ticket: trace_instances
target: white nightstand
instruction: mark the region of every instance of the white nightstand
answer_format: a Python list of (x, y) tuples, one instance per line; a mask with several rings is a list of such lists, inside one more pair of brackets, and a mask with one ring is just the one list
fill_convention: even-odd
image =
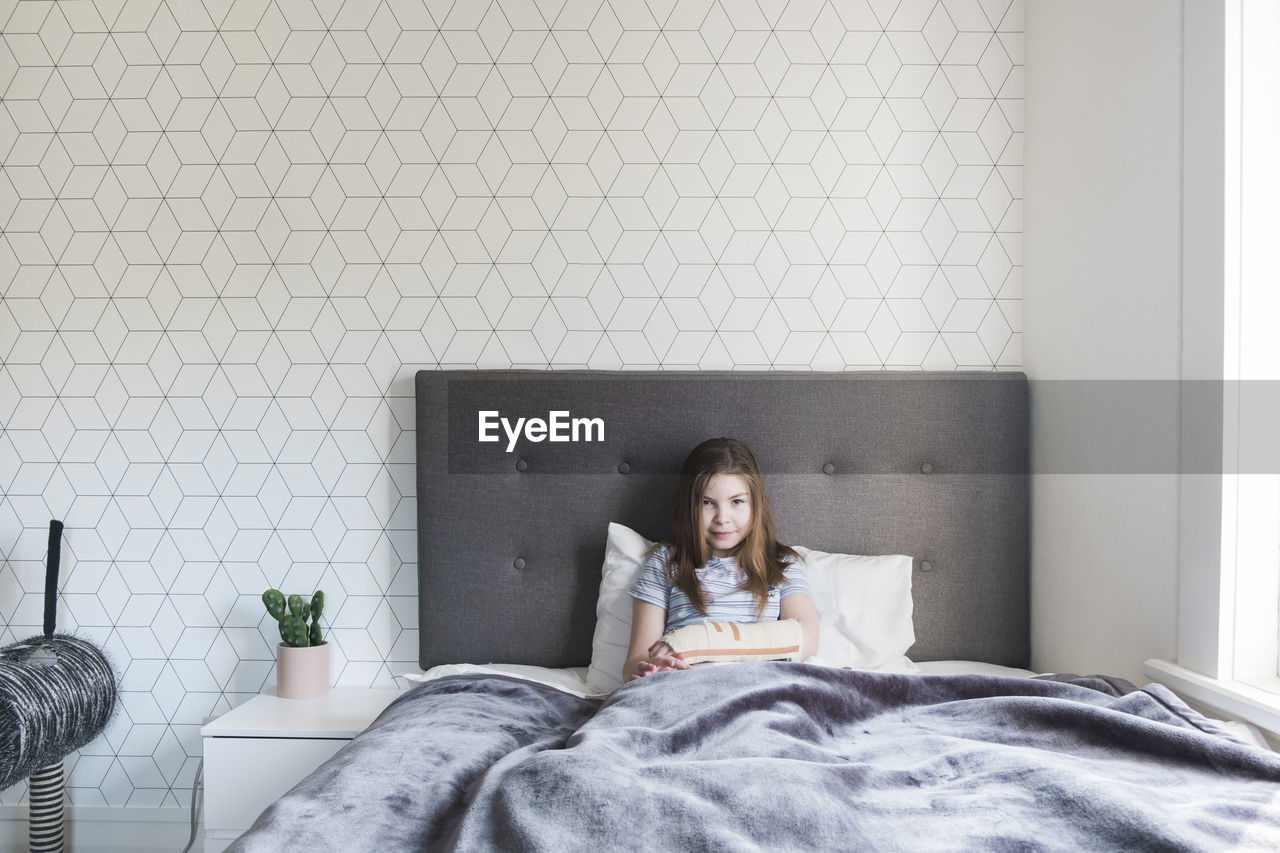
[(205, 853), (220, 853), (239, 835), (245, 831), (269, 804), (282, 795), (369, 725), (388, 704), (405, 691), (397, 688), (359, 689), (334, 689), (324, 696), (311, 699), (284, 699), (268, 694), (259, 695), (202, 727), (204, 794)]

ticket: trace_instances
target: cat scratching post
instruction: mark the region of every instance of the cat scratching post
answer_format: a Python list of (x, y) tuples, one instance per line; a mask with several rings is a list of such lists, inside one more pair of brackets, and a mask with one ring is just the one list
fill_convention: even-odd
[(55, 853), (63, 850), (63, 757), (93, 740), (102, 731), (114, 710), (117, 694), (115, 675), (102, 652), (90, 642), (73, 636), (54, 633), (62, 522), (55, 520), (50, 523), (45, 591), (44, 633), (0, 650), (0, 791), (29, 776), (29, 840), (31, 853)]

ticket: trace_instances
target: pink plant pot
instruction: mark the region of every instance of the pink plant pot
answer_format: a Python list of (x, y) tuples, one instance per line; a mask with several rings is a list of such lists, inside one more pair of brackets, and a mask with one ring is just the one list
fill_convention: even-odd
[(282, 643), (278, 644), (277, 695), (282, 698), (298, 699), (313, 698), (326, 694), (330, 688), (330, 655), (329, 646), (327, 642), (315, 646), (294, 648)]

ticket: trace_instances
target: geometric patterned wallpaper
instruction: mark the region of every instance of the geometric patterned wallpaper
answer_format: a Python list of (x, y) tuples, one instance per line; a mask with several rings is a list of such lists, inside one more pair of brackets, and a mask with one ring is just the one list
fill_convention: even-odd
[[(263, 588), (324, 589), (338, 685), (373, 685), (417, 666), (412, 375), (420, 367), (945, 369), (1018, 367), (1021, 355), (1022, 0), (136, 0), (3, 0), (0, 17), (0, 645), (38, 632), (48, 519), (65, 520), (60, 625), (105, 645), (123, 678), (123, 709), (101, 738), (67, 759), (71, 800), (90, 805), (185, 806), (200, 752), (200, 722), (273, 684), (274, 634), (258, 599)], [(0, 794), (2, 805), (25, 798), (21, 784)]]

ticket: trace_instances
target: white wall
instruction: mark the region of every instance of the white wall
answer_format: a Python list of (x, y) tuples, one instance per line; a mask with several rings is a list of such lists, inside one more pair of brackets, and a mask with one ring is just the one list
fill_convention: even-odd
[[(0, 2), (0, 595), (0, 645), (38, 631), (47, 520), (66, 520), (61, 623), (103, 643), (123, 676), (123, 709), (104, 735), (72, 759), (69, 786), (78, 805), (182, 806), (196, 769), (199, 722), (271, 684), (275, 641), (258, 599), (266, 585), (327, 592), (338, 684), (369, 686), (417, 664), (411, 373), (422, 367), (903, 368), (1016, 367), (1021, 363), (1022, 0), (804, 0), (760, 4), (730, 0), (449, 0), (193, 2), (189, 0)], [(24, 797), (18, 785), (0, 794), (1, 805)]]
[[(1176, 470), (1179, 414), (1175, 382), (1181, 375), (1182, 4), (1163, 0), (1085, 0), (1069, 3), (1029, 0), (1026, 9), (1026, 158), (1024, 368), (1032, 380), (1034, 484), (1032, 490), (1032, 645), (1036, 669), (1114, 673), (1140, 682), (1145, 658), (1172, 656), (1176, 650), (1179, 498)], [(1070, 426), (1108, 413), (1089, 409), (1099, 396), (1097, 379), (1125, 381), (1121, 395), (1146, 401), (1096, 439), (1134, 427), (1111, 461), (1121, 473), (1097, 469), (1098, 457)], [(1127, 448), (1150, 454), (1129, 467)]]

